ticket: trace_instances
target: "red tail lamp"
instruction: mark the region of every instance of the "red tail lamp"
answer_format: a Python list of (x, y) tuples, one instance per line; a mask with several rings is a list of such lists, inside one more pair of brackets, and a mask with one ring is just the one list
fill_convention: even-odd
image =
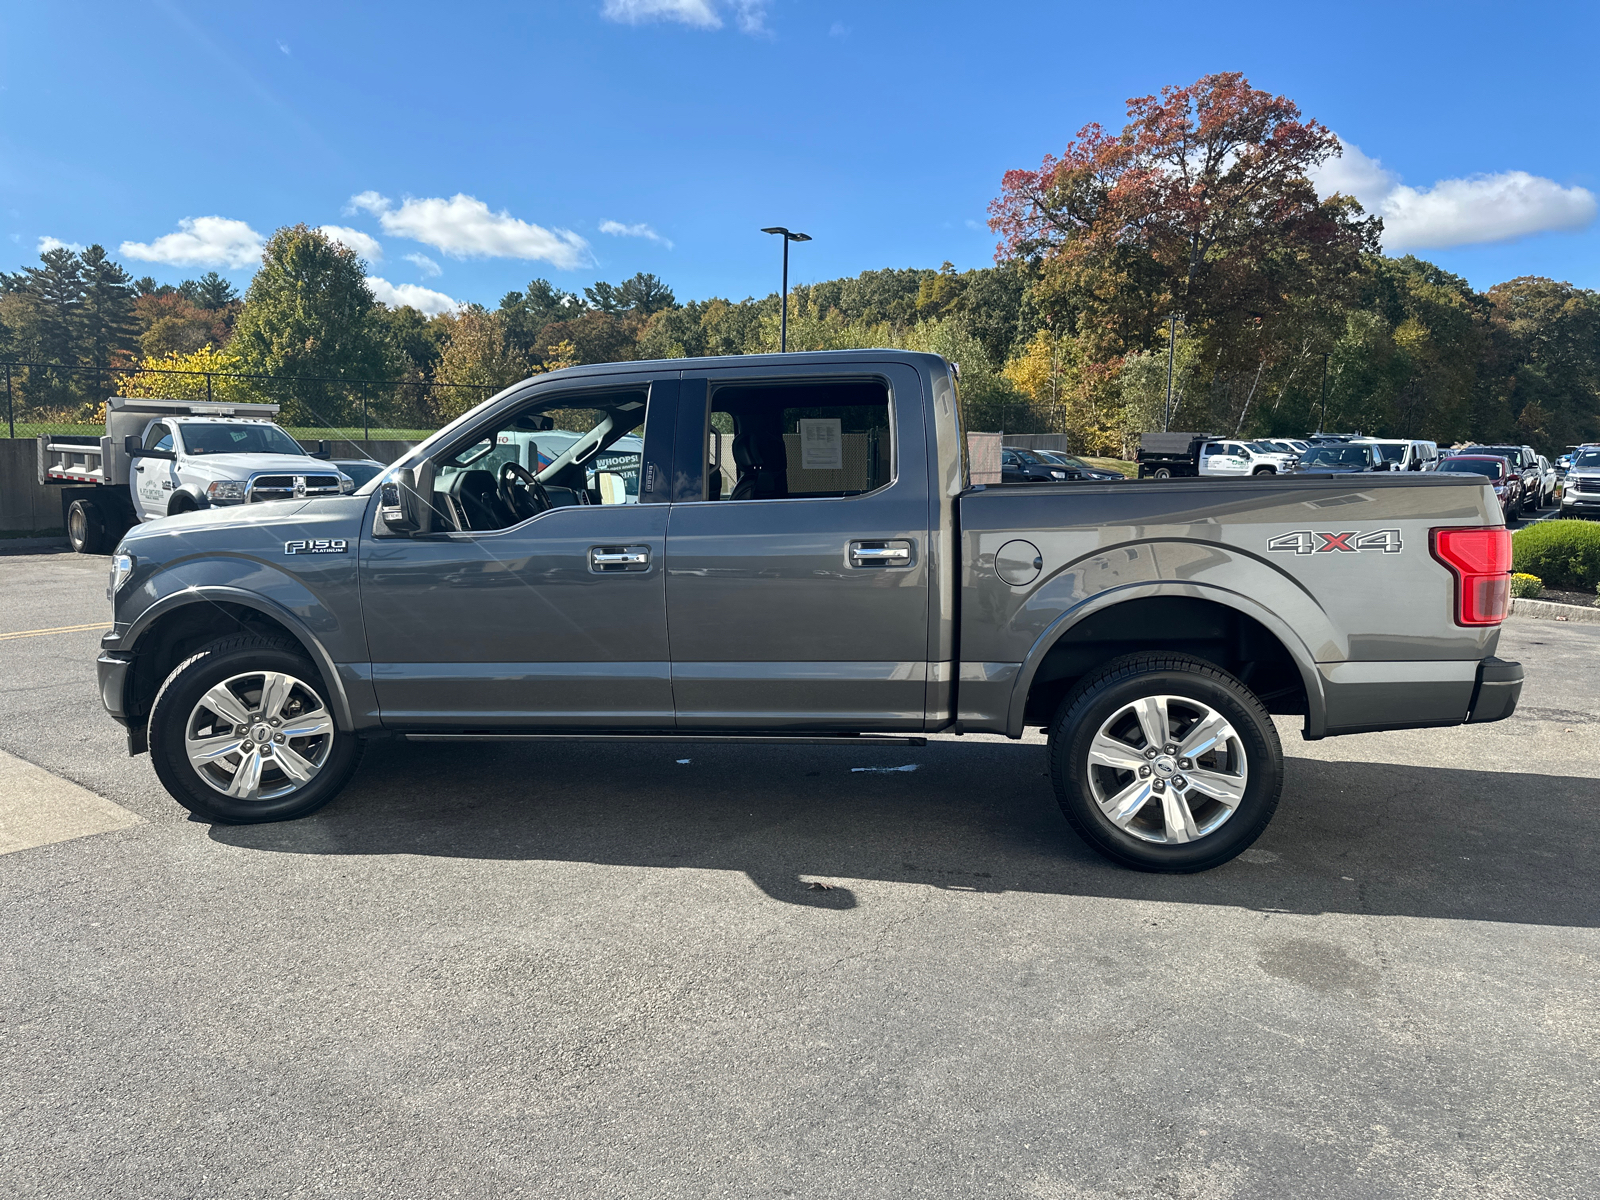
[(1512, 535), (1503, 527), (1449, 528), (1431, 530), (1432, 555), (1453, 573), (1457, 581), (1455, 622), (1463, 626), (1499, 625), (1506, 617), (1509, 609), (1509, 577), (1512, 555)]

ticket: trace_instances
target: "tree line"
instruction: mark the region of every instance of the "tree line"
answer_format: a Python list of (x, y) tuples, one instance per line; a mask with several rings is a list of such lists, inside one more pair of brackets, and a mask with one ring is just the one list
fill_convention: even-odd
[[(1091, 125), (1037, 169), (1006, 172), (990, 221), (1001, 242), (992, 268), (887, 269), (795, 287), (788, 298), (791, 350), (900, 347), (941, 353), (960, 364), (962, 413), (969, 428), (1066, 433), (1081, 453), (1128, 454), (1141, 432), (1166, 426), (1238, 435), (1301, 435), (1320, 428), (1439, 440), (1529, 441), (1547, 452), (1600, 436), (1600, 294), (1550, 279), (1523, 276), (1479, 292), (1429, 261), (1381, 253), (1381, 221), (1346, 196), (1318, 197), (1309, 175), (1339, 149), (1331, 132), (1234, 73), (1130, 101), (1128, 125), (1115, 134)], [(487, 306), (432, 317), (376, 303), (356, 253), (301, 224), (276, 231), (244, 296), (214, 273), (174, 287), (131, 277), (98, 246), (46, 250), (38, 266), (0, 277), (0, 358), (79, 366), (138, 365), (150, 371), (116, 383), (127, 394), (195, 395), (200, 381), (155, 373), (156, 368), (274, 376), (293, 382), (214, 379), (216, 397), (277, 399), (293, 424), (351, 424), (364, 406), (374, 426), (429, 428), (460, 414), (499, 388), (531, 375), (580, 363), (774, 352), (779, 344), (779, 297), (678, 301), (670, 287), (649, 273), (569, 292), (541, 278)], [(17, 383), (34, 411), (88, 419), (111, 389), (92, 373), (22, 372)]]

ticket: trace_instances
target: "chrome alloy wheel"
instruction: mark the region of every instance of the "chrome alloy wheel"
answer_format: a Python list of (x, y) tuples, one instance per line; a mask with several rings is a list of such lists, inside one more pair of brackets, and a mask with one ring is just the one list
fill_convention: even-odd
[(1224, 716), (1200, 701), (1185, 696), (1165, 695), (1140, 698), (1118, 709), (1100, 726), (1088, 750), (1088, 780), (1093, 798), (1107, 818), (1124, 832), (1149, 842), (1167, 844), (1192, 842), (1216, 831), (1231, 818), (1243, 800), (1248, 778), (1248, 761), (1240, 738)]
[(334, 742), (334, 722), (314, 689), (296, 677), (275, 671), (254, 671), (233, 676), (210, 688), (192, 710), (185, 726), (185, 750), (195, 773), (213, 789), (235, 800), (266, 801), (289, 795), (312, 781), (327, 761)]

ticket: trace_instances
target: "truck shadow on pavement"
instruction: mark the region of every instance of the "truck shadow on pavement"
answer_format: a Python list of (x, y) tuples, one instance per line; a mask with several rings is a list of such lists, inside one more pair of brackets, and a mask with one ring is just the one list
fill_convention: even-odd
[(924, 748), (739, 746), (723, 744), (574, 743), (438, 745), (375, 743), (349, 789), (326, 810), (303, 821), (271, 825), (212, 827), (211, 838), (231, 846), (282, 853), (348, 855), (420, 854), (467, 859), (593, 862), (611, 865), (741, 871), (775, 901), (846, 910), (868, 902), (876, 882), (983, 892), (1024, 892), (1230, 906), (1302, 915), (1334, 912), (1588, 927), (1600, 925), (1600, 815), (1592, 779), (1290, 758), (1283, 802), (1264, 836), (1238, 860), (1210, 872), (1185, 876), (1148, 875), (1114, 867), (1083, 846), (1060, 816), (1038, 744), (938, 741)]

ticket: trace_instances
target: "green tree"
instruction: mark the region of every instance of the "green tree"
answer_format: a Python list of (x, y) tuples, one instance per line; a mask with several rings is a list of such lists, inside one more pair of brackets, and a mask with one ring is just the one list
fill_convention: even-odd
[(292, 423), (343, 425), (359, 419), (364, 386), (341, 381), (393, 378), (399, 366), (378, 305), (366, 283), (361, 262), (355, 252), (302, 224), (278, 229), (264, 249), (262, 265), (250, 283), (230, 347), (249, 371), (298, 379), (293, 385), (277, 385), (276, 391)]
[(104, 365), (139, 348), (138, 329), (134, 311), (135, 295), (131, 278), (121, 266), (108, 258), (104, 249), (96, 243), (83, 251), (80, 260), (83, 287), (78, 319), (81, 328), (79, 354), (90, 365)]
[(450, 338), (443, 350), (435, 370), (436, 379), (441, 385), (434, 388), (432, 401), (437, 418), (448, 420), (468, 411), (498, 391), (540, 370), (520, 353), (507, 336), (506, 323), (500, 314), (472, 304), (454, 319)]

